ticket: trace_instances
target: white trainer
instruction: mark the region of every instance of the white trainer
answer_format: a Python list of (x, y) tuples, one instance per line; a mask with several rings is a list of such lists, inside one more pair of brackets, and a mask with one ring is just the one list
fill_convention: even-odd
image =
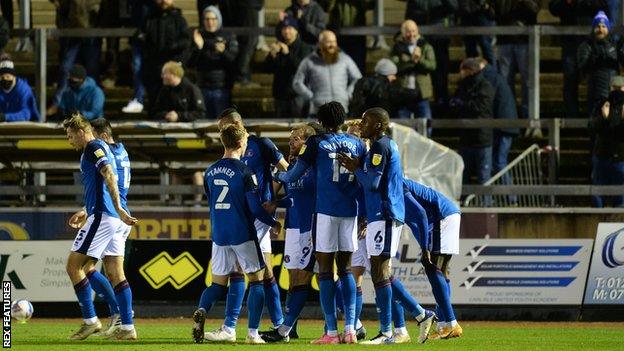
[(116, 330), (120, 328), (122, 323), (121, 321), (120, 314), (114, 314), (110, 319), (109, 324), (106, 326), (107, 327), (95, 335), (100, 336), (102, 336), (107, 337), (112, 335)]
[(122, 108), (122, 112), (125, 113), (141, 113), (145, 106), (136, 99), (132, 99), (126, 106)]
[(255, 336), (247, 335), (245, 342), (247, 344), (264, 344), (266, 343), (259, 335), (254, 337)]
[(80, 327), (80, 329), (70, 336), (69, 335), (69, 340), (83, 340), (90, 336), (90, 335), (94, 334), (98, 332), (102, 329), (102, 325), (100, 321), (98, 320), (93, 324), (87, 324), (83, 322)]
[(214, 342), (229, 342), (233, 343), (236, 342), (236, 333), (229, 333), (225, 331), (223, 327), (220, 328), (210, 332), (206, 332), (204, 335), (204, 339), (205, 341)]

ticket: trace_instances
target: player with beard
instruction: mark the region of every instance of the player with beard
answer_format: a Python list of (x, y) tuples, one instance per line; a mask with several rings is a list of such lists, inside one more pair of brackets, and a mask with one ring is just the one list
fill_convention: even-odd
[(314, 117), (317, 113), (319, 107), (329, 101), (338, 101), (346, 111), (356, 83), (362, 76), (357, 66), (351, 58), (340, 50), (335, 33), (327, 30), (320, 33), (318, 49), (309, 55), (301, 62), (293, 79), (293, 88), (301, 97), (310, 102), (309, 116)]

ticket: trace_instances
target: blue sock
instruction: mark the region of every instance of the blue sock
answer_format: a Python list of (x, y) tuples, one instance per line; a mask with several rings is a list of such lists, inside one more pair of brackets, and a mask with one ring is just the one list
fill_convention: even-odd
[(388, 333), (392, 331), (392, 289), (391, 284), (389, 280), (384, 280), (375, 284), (376, 302), (378, 310), (380, 325), (380, 331), (383, 333)]
[(343, 272), (339, 274), (342, 287), (342, 295), (344, 303), (343, 311), (344, 315), (345, 331), (355, 331), (356, 297), (356, 285), (355, 280), (349, 268)]
[(398, 279), (391, 277), (390, 279), (392, 287), (392, 292), (394, 300), (397, 300), (401, 302), (403, 308), (409, 311), (413, 318), (423, 313), (425, 311), (409, 293)]
[(86, 274), (92, 289), (94, 290), (99, 297), (104, 299), (107, 303), (109, 307), (110, 315), (112, 316), (119, 313), (119, 309), (118, 305), (113, 288), (109, 280), (101, 273), (97, 270), (93, 269)]
[(344, 314), (344, 309), (345, 307), (343, 298), (342, 285), (340, 279), (335, 281), (335, 295), (336, 305), (337, 311), (343, 314)]
[(439, 319), (444, 322), (454, 320), (455, 318), (452, 306), (450, 302), (450, 285), (445, 278), (442, 272), (434, 267), (425, 268), (425, 272), (429, 280), (435, 300), (437, 304), (436, 309), (436, 313)]
[(264, 280), (264, 292), (265, 304), (269, 312), (272, 322), (274, 326), (278, 326), (282, 324), (284, 320), (282, 310), (279, 289), (275, 277)]
[(394, 328), (400, 328), (405, 327), (405, 322), (404, 309), (401, 304), (397, 301), (395, 300), (392, 304), (392, 317)]
[(355, 321), (359, 320), (360, 318), (361, 313), (363, 304), (363, 292), (361, 286), (356, 288), (357, 289), (356, 294), (355, 316)]
[(289, 292), (289, 297), (286, 304), (286, 313), (284, 321), (284, 325), (289, 327), (293, 327), (297, 320), (307, 300), (309, 292), (307, 285), (302, 285), (298, 286), (293, 286)]
[(265, 298), (265, 290), (261, 282), (250, 282), (249, 287), (249, 291), (247, 300), (248, 316), (248, 329), (258, 329), (260, 325), (260, 321), (262, 316), (263, 305)]
[(126, 279), (115, 286), (115, 297), (119, 304), (120, 317), (123, 325), (133, 325), (132, 298), (132, 292), (129, 284)]
[(325, 317), (327, 332), (332, 332), (337, 331), (337, 319), (335, 297), (335, 283), (333, 279), (333, 272), (328, 272), (326, 273), (319, 273), (318, 276), (321, 306)]
[(230, 274), (229, 278), (230, 282), (227, 295), (226, 302), (226, 319), (225, 317), (224, 325), (231, 328), (235, 328), (239, 317), (241, 308), (245, 293), (245, 280), (243, 274)]
[(96, 317), (96, 315), (91, 295), (92, 294), (91, 289), (92, 289), (88, 279), (86, 277), (78, 283), (74, 285), (74, 289), (79, 302), (80, 307), (83, 319), (88, 319)]
[(226, 295), (228, 290), (227, 286), (220, 285), (213, 282), (210, 286), (204, 289), (200, 298), (198, 308), (203, 308), (207, 312), (213, 307), (216, 302), (220, 300)]

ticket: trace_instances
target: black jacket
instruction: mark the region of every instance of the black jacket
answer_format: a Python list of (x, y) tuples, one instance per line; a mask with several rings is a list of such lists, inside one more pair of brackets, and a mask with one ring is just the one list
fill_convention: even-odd
[[(494, 89), (495, 93), (492, 107), (493, 118), (500, 119), (518, 119), (517, 112), (516, 102), (512, 91), (507, 81), (493, 66), (488, 64), (482, 71), (484, 78), (488, 80)], [(496, 130), (507, 135), (519, 135), (519, 128), (502, 128)]]
[[(496, 24), (502, 26), (527, 25), (532, 25), (537, 23), (537, 14), (540, 8), (540, 1), (532, 0), (490, 0), (490, 5), (494, 11)], [(497, 36), (497, 43), (501, 44), (501, 45), (513, 43), (528, 43), (528, 36), (504, 36)]]
[[(204, 41), (204, 45), (202, 49), (193, 44), (193, 51), (189, 62), (189, 66), (197, 68), (197, 84), (200, 88), (217, 89), (231, 89), (233, 82), (232, 72), (234, 68), (233, 65), (240, 50), (235, 35), (218, 30), (213, 33), (200, 29), (200, 33)], [(215, 49), (215, 45), (219, 42), (225, 42), (225, 51), (219, 54)]]
[[(595, 141), (594, 148), (594, 155), (603, 160), (608, 160), (614, 162), (624, 162), (624, 122), (622, 119), (622, 110), (624, 107), (624, 93), (620, 92), (610, 93), (609, 98), (601, 101), (594, 110), (593, 116), (590, 122), (590, 131), (594, 137)], [(610, 101), (610, 109), (609, 118), (602, 117), (601, 107), (606, 101)]]
[(143, 45), (143, 59), (146, 65), (152, 65), (159, 66), (166, 62), (171, 60), (184, 63), (191, 43), (191, 39), (186, 20), (184, 18), (180, 9), (175, 8), (164, 10), (158, 9), (149, 16), (146, 21), (137, 33), (137, 37)]
[(160, 120), (164, 120), (166, 114), (170, 111), (176, 111), (178, 115), (178, 122), (188, 122), (205, 117), (206, 110), (200, 89), (186, 78), (183, 78), (180, 84), (176, 87), (166, 86), (162, 86), (158, 93), (155, 104), (153, 118)]
[(464, 23), (466, 19), (475, 19), (475, 15), (476, 16), (481, 18), (494, 19), (494, 11), (490, 5), (488, 0), (458, 0), (458, 13)]
[(606, 0), (576, 0), (569, 3), (565, 0), (551, 0), (549, 3), (549, 10), (553, 16), (560, 17), (562, 25), (591, 25), (592, 19), (598, 11), (604, 11), (609, 18), (613, 18), (609, 14), (609, 8)]
[(411, 19), (420, 25), (440, 23), (449, 16), (453, 15), (459, 10), (459, 5), (457, 0), (407, 0), (405, 19)]
[[(299, 20), (298, 32), (302, 40), (307, 43), (313, 45), (317, 45), (319, 35), (326, 27), (328, 19), (328, 16), (321, 6), (313, 0), (307, 6), (302, 7), (294, 0), (293, 4), (285, 10), (286, 13), (296, 18), (299, 8), (303, 12), (302, 16)], [(278, 26), (276, 35), (281, 41), (281, 26)]]
[[(482, 119), (493, 118), (492, 110), (495, 92), (493, 87), (485, 78), (481, 72), (465, 78), (459, 82), (456, 92), (449, 102), (450, 107), (458, 119)], [(491, 128), (485, 128), (475, 129), (471, 128), (463, 130), (460, 139), (460, 145), (464, 147), (487, 147), (492, 145), (492, 138), (493, 136)]]
[(298, 37), (289, 47), (289, 53), (287, 56), (280, 53), (274, 58), (268, 54), (264, 63), (264, 70), (274, 74), (272, 87), (273, 97), (280, 100), (288, 100), (296, 98), (297, 94), (292, 87), (292, 81), (300, 63), (304, 58), (314, 51), (314, 47), (304, 42)]
[(619, 73), (619, 64), (623, 56), (622, 52), (618, 52), (618, 47), (609, 36), (603, 40), (598, 40), (592, 36), (583, 41), (579, 46), (577, 52), (577, 62), (579, 70), (588, 77), (588, 99), (594, 101), (606, 98), (609, 94), (610, 88), (610, 79)]
[(409, 89), (401, 87), (398, 81), (391, 82), (384, 76), (376, 74), (373, 76), (361, 78), (356, 84), (354, 90), (349, 106), (350, 115), (359, 118), (368, 109), (374, 107), (382, 107), (388, 112), (391, 118), (396, 117), (398, 109), (405, 107), (415, 109), (418, 102), (422, 100), (419, 89)]

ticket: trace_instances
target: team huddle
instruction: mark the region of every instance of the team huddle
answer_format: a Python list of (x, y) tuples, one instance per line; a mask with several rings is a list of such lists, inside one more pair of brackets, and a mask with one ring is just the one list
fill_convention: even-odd
[[(360, 121), (348, 124), (347, 133), (341, 132), (347, 114), (339, 102), (330, 102), (320, 107), (317, 114), (318, 123), (310, 123), (292, 130), (289, 143), (288, 161), (269, 139), (247, 134), (240, 114), (234, 109), (226, 109), (219, 117), (220, 138), (225, 149), (224, 156), (204, 172), (204, 187), (210, 209), (212, 245), (212, 284), (202, 292), (197, 310), (193, 314), (192, 336), (195, 342), (236, 342), (236, 327), (247, 288), (248, 331), (245, 342), (253, 344), (284, 342), (297, 337), (297, 320), (307, 300), (313, 274), (318, 274), (320, 304), (325, 318), (324, 333), (313, 344), (357, 343), (367, 337), (361, 321), (363, 275), (368, 271), (374, 284), (379, 323), (379, 334), (361, 344), (386, 344), (411, 342), (405, 323), (405, 313), (419, 325), (418, 342), (459, 337), (462, 333), (451, 306), (448, 267), (451, 255), (459, 253), (460, 210), (453, 202), (434, 190), (403, 177), (398, 146), (386, 133), (389, 126), (389, 114), (379, 107), (367, 110)], [(109, 122), (96, 121), (92, 126), (79, 114), (63, 122), (70, 142), (78, 150), (82, 150), (81, 171), (85, 188), (85, 208), (70, 218), (70, 225), (79, 231), (68, 259), (67, 270), (74, 285), (84, 320), (81, 327), (70, 339), (81, 340), (96, 333), (118, 340), (136, 340), (137, 336), (133, 323), (132, 293), (123, 273), (124, 245), (130, 226), (138, 221), (130, 216), (126, 201), (130, 180), (130, 162), (122, 144), (114, 142)], [(422, 249), (422, 263), (436, 301), (436, 311), (424, 310), (392, 274), (391, 263), (397, 252), (403, 224), (409, 227)], [(286, 209), (284, 263), (289, 272), (289, 289), (283, 311), (271, 261), (271, 242), (283, 229), (275, 217), (277, 207)], [(209, 312), (216, 302), (226, 298), (225, 321), (217, 330), (205, 332), (204, 325)], [(91, 288), (108, 302), (112, 319), (105, 330), (94, 312)], [(267, 331), (259, 332), (262, 313), (266, 306), (273, 326)], [(102, 259), (108, 279), (93, 268), (97, 259)], [(344, 329), (338, 333), (338, 313), (343, 315)], [(281, 188), (285, 195), (278, 198)]]

